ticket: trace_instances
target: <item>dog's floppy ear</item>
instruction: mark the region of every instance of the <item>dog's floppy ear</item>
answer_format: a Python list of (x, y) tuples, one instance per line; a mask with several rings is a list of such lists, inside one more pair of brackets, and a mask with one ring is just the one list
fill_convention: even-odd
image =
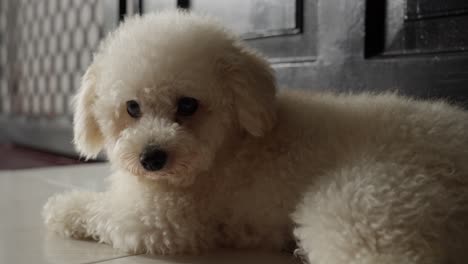
[(103, 136), (93, 112), (94, 105), (96, 97), (96, 89), (95, 85), (96, 81), (95, 70), (93, 66), (90, 66), (83, 77), (81, 85), (73, 101), (74, 111), (74, 117), (73, 121), (74, 125), (74, 144), (79, 153), (87, 158), (95, 158), (101, 150), (104, 142)]
[(267, 61), (260, 56), (249, 50), (241, 48), (236, 55), (232, 56), (228, 61), (227, 69), (230, 69), (226, 73), (234, 95), (235, 105), (240, 125), (248, 132), (252, 135), (258, 137), (262, 136), (273, 127), (276, 120), (276, 104), (275, 100), (276, 88), (276, 81), (272, 70)]

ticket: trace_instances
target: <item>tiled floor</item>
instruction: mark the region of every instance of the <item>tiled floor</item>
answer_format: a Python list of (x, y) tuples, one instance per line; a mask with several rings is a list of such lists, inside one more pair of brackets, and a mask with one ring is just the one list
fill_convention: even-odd
[(221, 251), (195, 257), (166, 257), (139, 255), (133, 256), (114, 250), (110, 246), (89, 241), (80, 241), (60, 238), (52, 234), (47, 233), (43, 225), (40, 214), (43, 205), (49, 196), (55, 193), (71, 189), (103, 190), (103, 179), (109, 172), (109, 167), (105, 164), (84, 165), (11, 171), (0, 171), (0, 263), (11, 264), (76, 263), (135, 264), (170, 264), (181, 263), (188, 264), (192, 263), (201, 264), (235, 264), (239, 263), (252, 264), (256, 263), (281, 264), (289, 264), (298, 263), (291, 256), (267, 253), (239, 251)]

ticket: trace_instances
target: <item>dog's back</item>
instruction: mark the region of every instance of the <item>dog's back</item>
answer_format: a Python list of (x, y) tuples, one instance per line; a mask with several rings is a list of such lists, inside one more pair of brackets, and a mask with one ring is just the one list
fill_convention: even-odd
[[(288, 94), (284, 106), (287, 111), (308, 112), (301, 117), (306, 119), (294, 123), (307, 123), (314, 138), (308, 147), (311, 153), (326, 156), (310, 157), (312, 164), (329, 164), (320, 175), (316, 175), (294, 217), (297, 227), (295, 233), (311, 263), (342, 263), (345, 258), (351, 263), (444, 263), (449, 260), (453, 263), (464, 263), (468, 230), (466, 226), (468, 203), (468, 166), (466, 160), (468, 156), (468, 113), (443, 102), (422, 102), (401, 97), (393, 94), (375, 95), (364, 94), (353, 96), (313, 95), (309, 96)], [(314, 163), (316, 159), (334, 161)]]

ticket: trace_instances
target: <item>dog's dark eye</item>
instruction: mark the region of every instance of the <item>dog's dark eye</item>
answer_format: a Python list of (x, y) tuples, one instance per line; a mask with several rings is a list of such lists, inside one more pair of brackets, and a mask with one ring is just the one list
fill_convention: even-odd
[(141, 115), (141, 110), (139, 104), (135, 100), (131, 100), (126, 102), (127, 110), (128, 113), (131, 117), (136, 118), (140, 117)]
[(178, 100), (177, 113), (178, 115), (183, 116), (190, 116), (194, 114), (197, 110), (198, 106), (198, 102), (195, 98), (187, 97), (183, 97)]

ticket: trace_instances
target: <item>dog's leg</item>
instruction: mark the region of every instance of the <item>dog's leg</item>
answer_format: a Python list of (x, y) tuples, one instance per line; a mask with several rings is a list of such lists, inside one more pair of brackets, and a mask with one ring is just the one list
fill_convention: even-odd
[[(459, 214), (463, 213), (462, 206), (466, 206), (466, 195), (467, 187), (454, 172), (453, 168), (437, 168), (433, 167), (429, 170), (420, 169), (416, 166), (408, 166), (386, 163), (363, 162), (326, 175), (327, 183), (318, 184), (309, 191), (293, 216), (297, 226), (295, 233), (301, 247), (298, 251), (303, 253), (311, 264), (423, 264), (450, 263), (465, 263), (466, 259), (462, 260), (454, 255), (465, 252), (468, 248), (463, 237), (468, 234), (466, 226)], [(464, 205), (459, 205), (464, 196), (465, 201)], [(436, 171), (438, 175), (429, 175)]]
[(157, 243), (157, 234), (142, 222), (138, 217), (135, 206), (128, 206), (129, 204), (116, 200), (125, 195), (112, 195), (111, 192), (97, 193), (82, 191), (74, 191), (56, 195), (50, 198), (46, 204), (43, 211), (43, 216), (48, 229), (62, 236), (80, 239), (92, 239), (113, 245), (116, 248), (133, 253), (152, 252), (154, 245), (150, 244), (146, 240), (154, 239), (153, 243)]
[(99, 193), (83, 191), (73, 191), (68, 193), (60, 194), (55, 195), (48, 200), (42, 212), (44, 220), (49, 230), (53, 231), (62, 236), (83, 239), (88, 238), (92, 238), (96, 235), (88, 229), (88, 222), (90, 210), (88, 207), (100, 200), (104, 193)]
[[(138, 190), (144, 193), (142, 187), (132, 186), (129, 180), (124, 190), (121, 186), (114, 186), (107, 192), (99, 193), (80, 191), (73, 191), (68, 193), (60, 194), (51, 197), (44, 207), (43, 216), (48, 229), (63, 236), (81, 239), (91, 238), (110, 245), (125, 252), (136, 253), (172, 254), (183, 253), (196, 253), (205, 249), (213, 247), (213, 239), (208, 235), (213, 233), (206, 230), (206, 226), (201, 224), (184, 206), (178, 206), (177, 200), (165, 195), (159, 204), (156, 197), (148, 196), (139, 196)], [(163, 203), (167, 200), (180, 209), (173, 212), (167, 210), (169, 205)], [(190, 205), (186, 206), (193, 209)]]

